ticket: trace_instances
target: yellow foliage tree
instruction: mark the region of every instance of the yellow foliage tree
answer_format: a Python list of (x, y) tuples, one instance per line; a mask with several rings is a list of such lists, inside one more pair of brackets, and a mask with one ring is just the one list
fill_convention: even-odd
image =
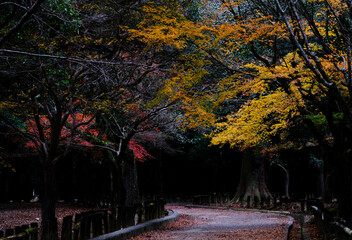
[(240, 146), (245, 149), (257, 146), (265, 143), (270, 144), (276, 139), (283, 141), (285, 140), (286, 129), (290, 120), (298, 113), (295, 99), (294, 99), (282, 91), (278, 91), (272, 94), (265, 95), (251, 101), (245, 105), (235, 114), (227, 117), (227, 121), (218, 123), (216, 125), (216, 130), (211, 134), (212, 138), (211, 143), (215, 145), (222, 145), (229, 143), (231, 147)]
[[(299, 114), (323, 114), (326, 118), (335, 142), (336, 151), (342, 154), (337, 162), (340, 170), (346, 169), (345, 158), (349, 159), (350, 131), (352, 124), (350, 101), (352, 89), (352, 76), (351, 11), (350, 2), (338, 0), (315, 0), (281, 1), (277, 0), (231, 1), (216, 1), (204, 0), (199, 7), (202, 13), (198, 20), (193, 22), (188, 20), (180, 6), (175, 4), (171, 8), (152, 8), (149, 20), (132, 33), (135, 37), (142, 38), (149, 47), (161, 48), (172, 47), (189, 57), (175, 65), (175, 77), (171, 79), (168, 94), (174, 95), (185, 104), (183, 118), (191, 117), (189, 127), (206, 124), (212, 125), (215, 120), (214, 112), (221, 112), (221, 122), (216, 125), (216, 131), (211, 135), (213, 144), (229, 144), (244, 149), (273, 143), (278, 140), (284, 141), (288, 122)], [(352, 203), (340, 194), (345, 215), (352, 216)], [(343, 113), (339, 123), (332, 117), (334, 113)], [(348, 177), (347, 173), (339, 176), (340, 180), (347, 182), (341, 176)], [(218, 66), (222, 66), (222, 72), (217, 72)], [(232, 111), (227, 109), (229, 105), (233, 107)], [(349, 197), (352, 192), (345, 190)]]

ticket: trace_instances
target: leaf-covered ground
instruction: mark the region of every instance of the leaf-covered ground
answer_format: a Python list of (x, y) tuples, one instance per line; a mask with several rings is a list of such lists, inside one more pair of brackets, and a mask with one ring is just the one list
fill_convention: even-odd
[(305, 224), (303, 233), (302, 234), (301, 227), (296, 221), (295, 221), (288, 237), (288, 240), (297, 240), (306, 239), (315, 240), (319, 240), (330, 239), (326, 237), (325, 237), (322, 231), (314, 222), (310, 222)]
[[(40, 225), (41, 213), (40, 207), (40, 203), (0, 203), (0, 230), (4, 231), (8, 228), (14, 228), (15, 226), (19, 226), (36, 222)], [(65, 204), (60, 204), (60, 202), (57, 206), (57, 210), (58, 225), (59, 229), (61, 229), (63, 217), (70, 215), (74, 216), (77, 213), (93, 210), (93, 208), (85, 207), (77, 205)]]
[[(187, 213), (184, 207), (173, 206), (168, 208), (175, 209), (180, 212), (180, 220), (154, 231), (144, 233), (132, 240), (155, 239), (247, 239), (285, 239), (287, 227), (287, 219), (284, 217), (277, 218), (277, 215), (267, 214), (261, 215), (258, 213), (252, 213), (249, 215), (245, 212), (237, 212), (237, 216), (241, 218), (242, 226), (238, 229), (232, 229), (229, 225), (233, 224), (229, 220), (231, 217), (230, 211), (224, 210), (215, 210), (211, 213), (206, 213), (200, 209), (193, 209), (191, 214)], [(5, 204), (0, 204), (0, 230), (4, 230), (7, 228), (13, 228), (17, 226), (34, 222), (40, 223), (40, 203), (9, 203)], [(64, 216), (71, 215), (82, 212), (93, 210), (93, 208), (67, 204), (58, 204), (57, 213), (59, 225), (59, 229), (61, 229), (62, 220)], [(308, 223), (305, 227), (309, 232), (309, 237), (313, 240), (319, 240), (324, 239), (316, 225), (312, 223)], [(289, 236), (288, 240), (297, 240), (301, 239), (300, 225), (295, 222)], [(210, 233), (202, 231), (210, 227), (222, 230), (218, 232), (212, 230)], [(218, 219), (216, 224), (214, 223), (215, 216), (222, 216)], [(269, 222), (275, 220), (274, 225), (270, 225)]]
[(144, 233), (136, 237), (131, 240), (159, 239), (185, 239), (189, 240), (204, 239), (228, 239), (251, 240), (249, 239), (265, 240), (269, 239), (273, 240), (278, 239), (285, 239), (287, 236), (287, 224), (291, 219), (285, 216), (277, 215), (277, 214), (253, 212), (237, 211), (227, 210), (194, 208), (188, 209), (189, 208), (178, 207), (177, 211), (180, 213), (180, 220), (174, 223), (168, 225), (157, 230)]

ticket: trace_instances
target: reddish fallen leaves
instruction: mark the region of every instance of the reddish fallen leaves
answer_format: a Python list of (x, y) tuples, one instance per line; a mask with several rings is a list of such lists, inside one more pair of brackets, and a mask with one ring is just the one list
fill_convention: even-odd
[[(308, 230), (309, 236), (311, 240), (320, 240), (325, 239), (322, 232), (316, 224), (310, 222), (310, 223), (305, 224), (304, 228), (306, 229), (304, 230)], [(301, 233), (301, 229), (298, 223), (295, 221), (289, 235), (288, 240), (301, 240), (302, 238)]]
[(210, 235), (206, 233), (199, 233), (196, 238), (191, 236), (186, 233), (182, 234), (177, 234), (169, 233), (168, 231), (180, 230), (186, 226), (181, 226), (186, 222), (184, 219), (180, 219), (180, 221), (175, 227), (175, 223), (169, 225), (157, 230), (144, 233), (129, 240), (138, 240), (155, 239), (159, 240), (168, 239), (195, 239), (210, 240), (214, 239), (225, 240), (231, 239), (242, 240), (269, 240), (281, 240), (286, 238), (287, 234), (285, 231), (283, 231), (284, 226), (260, 229), (244, 229), (226, 232), (214, 233)]

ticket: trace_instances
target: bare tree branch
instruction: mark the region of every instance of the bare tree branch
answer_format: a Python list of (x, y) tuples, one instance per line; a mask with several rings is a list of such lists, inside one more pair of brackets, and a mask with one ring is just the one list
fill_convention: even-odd
[(0, 46), (1, 46), (14, 34), (23, 26), (40, 6), (41, 4), (45, 2), (45, 0), (37, 0), (32, 6), (32, 7), (28, 9), (28, 10), (17, 23), (15, 26), (14, 26), (3, 35), (0, 39)]
[[(7, 49), (0, 49), (0, 53), (6, 53), (23, 55), (37, 57), (44, 58), (48, 58), (64, 60), (79, 63), (88, 63), (101, 64), (112, 65), (125, 66), (129, 66), (127, 65), (133, 66), (148, 67), (148, 65), (136, 63), (137, 62), (133, 62), (125, 61), (117, 62), (98, 60), (86, 59), (82, 58), (61, 56), (48, 54), (40, 54), (27, 52), (15, 50)], [(156, 69), (159, 70), (166, 70), (164, 69)]]

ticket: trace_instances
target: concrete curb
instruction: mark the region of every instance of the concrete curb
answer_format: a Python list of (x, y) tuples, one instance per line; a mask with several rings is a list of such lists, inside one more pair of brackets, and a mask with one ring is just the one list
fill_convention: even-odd
[[(289, 236), (290, 233), (293, 226), (293, 220), (292, 220), (288, 222), (287, 229), (287, 235), (286, 240), (288, 240)], [(289, 216), (289, 217), (293, 219), (293, 218)]]
[(148, 231), (154, 230), (162, 226), (175, 222), (179, 219), (179, 215), (176, 211), (172, 210), (168, 210), (170, 215), (163, 218), (162, 218), (143, 223), (110, 233), (91, 239), (92, 240), (122, 240), (127, 239)]

